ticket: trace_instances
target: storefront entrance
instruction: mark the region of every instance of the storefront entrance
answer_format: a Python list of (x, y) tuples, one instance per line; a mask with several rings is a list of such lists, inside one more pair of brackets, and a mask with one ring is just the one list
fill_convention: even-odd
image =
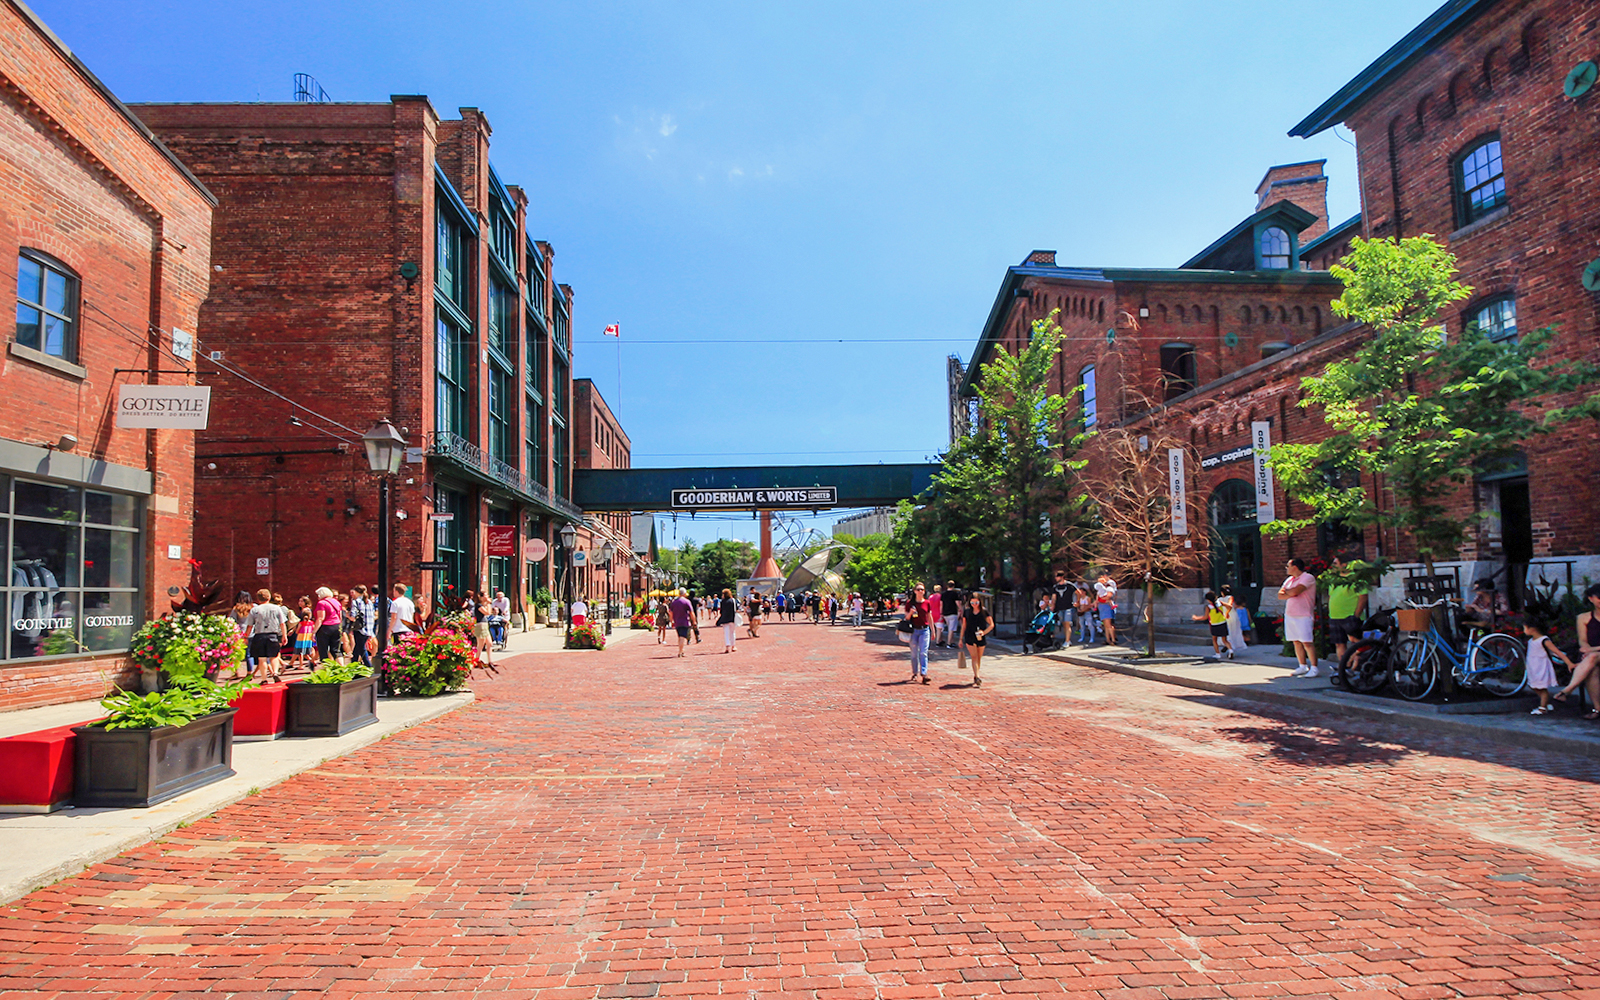
[(1207, 505), (1211, 532), (1211, 588), (1219, 591), (1224, 584), (1231, 587), (1236, 600), (1248, 606), (1252, 616), (1258, 611), (1262, 594), (1262, 550), (1260, 529), (1257, 520), (1254, 488), (1248, 481), (1233, 479), (1220, 483)]

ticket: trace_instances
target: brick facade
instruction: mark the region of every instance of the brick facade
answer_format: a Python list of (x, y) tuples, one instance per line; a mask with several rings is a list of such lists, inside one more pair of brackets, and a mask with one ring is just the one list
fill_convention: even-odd
[[(592, 380), (584, 378), (573, 381), (575, 468), (622, 469), (631, 467), (631, 441)], [(604, 541), (609, 540), (615, 549), (611, 586), (619, 604), (626, 602), (634, 591), (635, 578), (629, 556), (632, 546), (632, 514), (625, 512), (597, 512), (586, 515), (587, 527), (580, 533), (578, 546), (593, 555)], [(579, 589), (596, 599), (606, 591), (606, 572), (602, 565), (589, 565)]]
[[(1390, 53), (1404, 61), (1323, 117), (1346, 124), (1356, 135), (1365, 234), (1376, 237), (1434, 235), (1458, 257), (1459, 279), (1475, 291), (1446, 317), (1446, 329), (1457, 334), (1495, 298), (1510, 297), (1518, 329), (1556, 328), (1547, 357), (1600, 363), (1600, 295), (1582, 288), (1584, 267), (1600, 256), (1600, 193), (1588, 180), (1600, 152), (1600, 90), (1569, 99), (1562, 86), (1573, 66), (1596, 58), (1595, 41), (1600, 31), (1600, 3), (1551, 0), (1501, 0), (1491, 3), (1454, 4), (1463, 14), (1412, 52), (1399, 46)], [(1461, 554), (1463, 576), (1504, 572), (1509, 562), (1513, 587), (1529, 562), (1528, 578), (1600, 577), (1600, 510), (1593, 502), (1592, 475), (1576, 456), (1594, 453), (1600, 432), (1587, 421), (1525, 443), (1525, 472), (1515, 467), (1461, 491), (1456, 512), (1489, 514)], [(1458, 203), (1458, 162), (1463, 153), (1490, 136), (1500, 139), (1506, 202), (1480, 219), (1467, 221)], [(1575, 398), (1541, 399), (1540, 407), (1567, 405)]]
[[(481, 111), (463, 107), (459, 119), (441, 119), (426, 97), (401, 95), (375, 104), (140, 104), (138, 112), (219, 197), (214, 253), (218, 269), (199, 328), (204, 356), (217, 352), (213, 425), (199, 438), (196, 548), (239, 588), (270, 587), (291, 599), (324, 584), (339, 589), (376, 582), (377, 486), (358, 439), (377, 420), (392, 419), (413, 448), (393, 484), (392, 578), (436, 599), (457, 598), (466, 589), (503, 588), (518, 609), (559, 557), (558, 528), (581, 514), (568, 503), (571, 454), (562, 430), (570, 418), (571, 291), (550, 281), (554, 251), (526, 233), (528, 192), (501, 184), (489, 164), (491, 126)], [(515, 527), (515, 553), (502, 558), (486, 554), (490, 524)], [(553, 554), (537, 564), (523, 562), (523, 542), (543, 537)], [(448, 562), (450, 569), (418, 571), (418, 561)]]
[[(75, 320), (77, 345), (57, 355), (21, 344), (21, 324), (11, 327), (0, 369), (0, 480), (21, 475), (27, 482), (121, 493), (136, 498), (137, 560), (129, 565), (120, 596), (89, 590), (101, 576), (89, 551), (68, 550), (34, 562), (67, 561), (50, 571), (62, 587), (15, 587), (27, 574), (5, 565), (6, 643), (0, 662), (0, 710), (100, 697), (111, 683), (134, 679), (125, 656), (46, 655), (45, 636), (30, 622), (47, 615), (57, 647), (123, 648), (136, 625), (167, 610), (167, 588), (188, 584), (193, 508), (193, 431), (116, 428), (113, 418), (118, 385), (152, 383), (194, 384), (191, 362), (173, 355), (173, 329), (193, 333), (208, 288), (213, 197), (31, 12), (14, 3), (0, 2), (0, 265), (6, 289), (17, 290), (21, 253), (34, 254), (77, 282), (67, 301)], [(114, 634), (95, 632), (106, 619), (115, 618)], [(22, 552), (23, 522), (16, 522), (15, 546)], [(77, 440), (69, 450), (57, 447), (65, 434)]]

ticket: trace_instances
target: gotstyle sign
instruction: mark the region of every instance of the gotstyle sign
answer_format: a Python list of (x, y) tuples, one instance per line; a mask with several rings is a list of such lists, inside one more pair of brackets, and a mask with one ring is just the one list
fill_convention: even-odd
[(115, 426), (122, 428), (149, 428), (202, 430), (208, 427), (210, 386), (144, 385), (123, 385), (118, 387), (118, 396)]
[(708, 509), (731, 508), (780, 509), (832, 507), (837, 505), (838, 487), (820, 487), (748, 489), (673, 489), (671, 506), (675, 509)]

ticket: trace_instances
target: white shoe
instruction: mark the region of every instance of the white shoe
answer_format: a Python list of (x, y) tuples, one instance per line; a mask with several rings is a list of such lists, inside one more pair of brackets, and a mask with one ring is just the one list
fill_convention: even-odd
[(1295, 677), (1307, 676), (1312, 668), (1302, 665), (1291, 672), (1290, 676)]
[(1311, 678), (1315, 678), (1319, 676), (1319, 668), (1315, 665), (1311, 665), (1305, 674), (1306, 677)]

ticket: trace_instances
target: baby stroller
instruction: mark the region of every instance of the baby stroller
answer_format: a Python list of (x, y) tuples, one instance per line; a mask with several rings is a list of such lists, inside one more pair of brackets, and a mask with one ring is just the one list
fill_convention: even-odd
[(492, 647), (494, 651), (504, 651), (506, 647), (508, 619), (497, 614), (487, 616), (485, 620), (490, 633)]
[(1028, 653), (1030, 649), (1034, 652), (1048, 651), (1057, 647), (1057, 639), (1056, 632), (1059, 621), (1057, 614), (1052, 610), (1041, 610), (1025, 629), (1022, 638), (1022, 648), (1024, 653)]

